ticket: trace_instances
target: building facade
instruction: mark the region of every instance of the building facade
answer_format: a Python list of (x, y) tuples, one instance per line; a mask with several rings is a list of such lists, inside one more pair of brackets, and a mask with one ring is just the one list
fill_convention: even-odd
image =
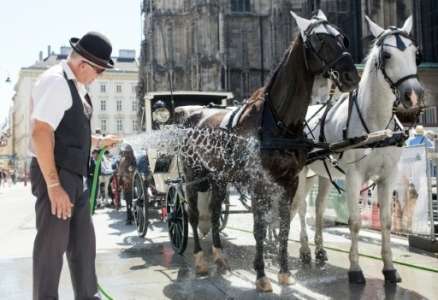
[[(119, 56), (113, 58), (115, 65), (115, 70), (108, 70), (98, 77), (88, 88), (89, 94), (92, 100), (93, 106), (93, 116), (91, 122), (92, 131), (99, 129), (106, 134), (117, 134), (123, 136), (135, 133), (137, 130), (137, 113), (138, 103), (136, 99), (136, 88), (138, 76), (138, 64), (135, 54), (135, 50), (119, 50)], [(49, 49), (47, 57), (43, 59), (41, 52), (39, 59), (36, 63), (29, 67), (21, 68), (18, 80), (15, 86), (16, 93), (13, 99), (12, 125), (13, 131), (12, 137), (13, 145), (14, 164), (19, 174), (24, 172), (28, 165), (28, 148), (30, 136), (30, 122), (29, 111), (32, 88), (39, 75), (52, 66), (67, 58), (71, 50), (69, 47), (61, 47), (60, 51), (57, 55)]]
[[(382, 27), (393, 25), (401, 26), (408, 16), (414, 15), (414, 35), (424, 52), (425, 63), (421, 65), (419, 70), (420, 78), (427, 88), (426, 102), (429, 107), (422, 117), (423, 124), (434, 126), (438, 125), (437, 111), (438, 97), (438, 86), (433, 83), (438, 81), (438, 1), (430, 0), (361, 0), (357, 1), (343, 0), (174, 0), (170, 1), (143, 0), (142, 9), (144, 32), (141, 51), (138, 90), (138, 99), (142, 99), (146, 92), (169, 90), (230, 91), (240, 100), (249, 97), (255, 90), (263, 85), (291, 42), (297, 35), (297, 27), (289, 12), (291, 10), (305, 17), (310, 17), (316, 9), (322, 9), (330, 21), (338, 26), (350, 40), (350, 50), (356, 63), (361, 64), (368, 51), (372, 38), (363, 17), (367, 15)], [(316, 83), (316, 94), (326, 91), (326, 83)], [(142, 112), (142, 101), (139, 101), (139, 119)]]

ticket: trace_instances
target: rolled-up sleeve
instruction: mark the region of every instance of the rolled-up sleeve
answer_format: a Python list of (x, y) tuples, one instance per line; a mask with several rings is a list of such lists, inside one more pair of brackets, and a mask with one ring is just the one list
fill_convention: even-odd
[(55, 131), (62, 119), (66, 110), (70, 108), (72, 104), (71, 96), (67, 82), (63, 77), (57, 76), (50, 76), (50, 77), (41, 79), (40, 81), (36, 83), (32, 92), (33, 104), (31, 120), (37, 120), (48, 123)]

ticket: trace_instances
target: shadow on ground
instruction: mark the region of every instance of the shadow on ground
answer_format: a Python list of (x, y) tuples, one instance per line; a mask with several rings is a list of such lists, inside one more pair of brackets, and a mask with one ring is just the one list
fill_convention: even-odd
[(297, 281), (295, 285), (284, 287), (278, 285), (276, 275), (278, 271), (276, 263), (269, 259), (265, 260), (267, 268), (267, 274), (273, 283), (275, 293), (265, 294), (256, 292), (254, 283), (255, 279), (255, 273), (252, 267), (252, 262), (255, 251), (254, 246), (239, 246), (232, 244), (229, 239), (223, 237), (223, 247), (231, 270), (223, 275), (218, 273), (212, 259), (211, 248), (211, 243), (209, 239), (203, 241), (204, 250), (210, 267), (208, 276), (200, 277), (196, 276), (193, 265), (192, 245), (193, 241), (189, 238), (189, 246), (183, 256), (174, 253), (169, 242), (143, 244), (140, 248), (139, 244), (124, 250), (119, 254), (120, 258), (140, 258), (144, 264), (130, 266), (130, 271), (134, 272), (156, 266), (166, 271), (158, 271), (168, 277), (170, 283), (164, 286), (163, 294), (171, 299), (316, 299), (418, 299), (426, 299), (416, 292), (394, 285), (386, 285), (382, 279), (368, 278), (365, 286), (348, 284), (347, 270), (328, 264), (323, 267), (319, 267), (313, 264), (306, 267), (301, 265), (299, 260), (293, 257), (289, 258), (289, 265)]

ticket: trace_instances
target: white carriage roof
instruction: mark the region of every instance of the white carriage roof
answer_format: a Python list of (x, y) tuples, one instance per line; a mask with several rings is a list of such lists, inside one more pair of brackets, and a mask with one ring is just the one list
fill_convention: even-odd
[[(210, 96), (221, 96), (225, 98), (231, 99), (235, 97), (234, 96), (232, 92), (217, 92), (197, 91), (173, 91), (172, 95), (185, 95), (189, 96), (192, 95), (203, 96), (201, 95)], [(171, 95), (170, 91), (160, 91), (156, 92), (150, 92), (145, 95), (145, 99), (151, 100), (152, 99), (158, 96), (169, 96)]]

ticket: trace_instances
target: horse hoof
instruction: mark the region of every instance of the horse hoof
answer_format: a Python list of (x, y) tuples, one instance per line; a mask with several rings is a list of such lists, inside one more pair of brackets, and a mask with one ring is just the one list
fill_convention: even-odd
[(361, 270), (359, 271), (348, 271), (348, 274), (349, 282), (355, 284), (365, 284), (366, 282), (365, 278), (362, 271)]
[(287, 273), (279, 273), (278, 276), (278, 280), (280, 285), (291, 285), (295, 284), (295, 279), (292, 277), (291, 276), (289, 272)]
[(390, 283), (398, 283), (402, 281), (402, 280), (397, 270), (395, 269), (391, 269), (393, 270), (383, 270), (382, 272), (384, 276), (385, 280), (385, 282)]
[(300, 252), (300, 258), (302, 263), (306, 264), (310, 264), (311, 262), (311, 253), (309, 252)]
[(256, 289), (257, 291), (266, 293), (271, 292), (273, 291), (271, 283), (269, 279), (265, 276), (257, 280), (256, 281)]
[(213, 246), (212, 249), (213, 255), (213, 259), (216, 265), (217, 265), (217, 269), (219, 273), (224, 273), (229, 269), (228, 265), (226, 261), (223, 257), (221, 248), (217, 248)]
[(320, 249), (315, 252), (315, 260), (319, 263), (323, 263), (327, 261), (328, 260), (327, 253), (325, 249)]
[(194, 254), (195, 262), (195, 266), (196, 274), (199, 275), (207, 275), (208, 273), (208, 265), (206, 262), (202, 251), (198, 252), (199, 253)]

